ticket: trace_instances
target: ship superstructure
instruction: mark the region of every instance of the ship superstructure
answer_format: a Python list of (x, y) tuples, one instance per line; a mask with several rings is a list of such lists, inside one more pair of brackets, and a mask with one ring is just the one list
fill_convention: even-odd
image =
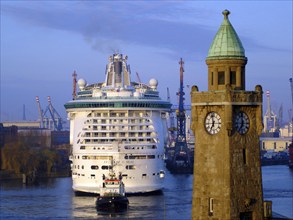
[(65, 106), (70, 122), (70, 143), (72, 146), (72, 155), (69, 157), (72, 162), (72, 168), (73, 189), (77, 192), (99, 193), (99, 190), (102, 186), (101, 177), (106, 174), (112, 169), (116, 174), (121, 173), (125, 186), (126, 193), (140, 193), (161, 190), (163, 186), (164, 172), (164, 146), (167, 141), (167, 125), (166, 121), (171, 105), (168, 101), (164, 101), (160, 98), (157, 89), (158, 83), (156, 79), (151, 79), (148, 85), (142, 83), (131, 82), (130, 75), (130, 67), (127, 63), (127, 57), (120, 54), (115, 54), (110, 56), (108, 65), (106, 67), (106, 74), (105, 82), (88, 85), (85, 80), (79, 79), (77, 83), (80, 91), (74, 96), (73, 100), (65, 104)]

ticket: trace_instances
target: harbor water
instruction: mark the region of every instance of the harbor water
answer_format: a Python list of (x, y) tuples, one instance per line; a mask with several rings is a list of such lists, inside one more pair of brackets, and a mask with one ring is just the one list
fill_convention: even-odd
[[(71, 188), (71, 178), (58, 178), (43, 180), (36, 186), (23, 186), (20, 180), (15, 181), (0, 181), (0, 219), (60, 219), (71, 219), (75, 218), (94, 219), (164, 219), (191, 219), (192, 195), (192, 187), (193, 175), (174, 175), (167, 173), (163, 192), (159, 195), (135, 196), (129, 196), (129, 210), (124, 214), (116, 215), (101, 215), (96, 212), (95, 205), (95, 197), (91, 196), (75, 196)], [(263, 183), (264, 199), (273, 201), (273, 212), (292, 218), (293, 218), (293, 171), (286, 166), (266, 166), (262, 168)]]

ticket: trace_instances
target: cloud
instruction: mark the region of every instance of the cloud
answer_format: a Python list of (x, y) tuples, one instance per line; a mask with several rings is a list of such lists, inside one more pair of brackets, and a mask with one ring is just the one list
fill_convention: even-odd
[[(214, 16), (220, 16), (214, 11), (216, 7), (207, 7), (208, 3), (206, 3), (204, 8), (202, 4), (192, 2), (164, 1), (76, 1), (71, 2), (63, 1), (1, 1), (1, 11), (25, 23), (36, 26), (65, 31), (73, 32), (82, 35), (92, 48), (105, 51), (111, 51), (113, 46), (118, 48), (125, 44), (132, 44), (163, 48), (177, 53), (198, 54), (205, 56), (212, 39), (216, 32), (215, 27)], [(264, 49), (275, 49), (270, 45), (265, 45), (262, 43), (245, 36), (240, 36), (244, 44), (245, 48)]]
[[(93, 1), (79, 1), (70, 3), (66, 2), (34, 2), (17, 2), (7, 3), (2, 5), (2, 11), (27, 24), (58, 30), (74, 32), (82, 35), (87, 43), (94, 49), (108, 52), (121, 47), (126, 44), (140, 45), (163, 49), (170, 52), (169, 57), (173, 54), (186, 54), (194, 56), (197, 54), (201, 56), (206, 55), (213, 36), (215, 35), (215, 30), (212, 30), (205, 26), (196, 22), (203, 19), (202, 13), (205, 19), (208, 15), (199, 9), (188, 7), (183, 3), (173, 2), (125, 2), (115, 1), (111, 2)], [(190, 19), (194, 17), (195, 23)]]

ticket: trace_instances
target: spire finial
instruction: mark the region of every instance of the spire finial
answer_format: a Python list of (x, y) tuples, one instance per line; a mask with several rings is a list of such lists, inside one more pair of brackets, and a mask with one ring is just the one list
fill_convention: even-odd
[(230, 14), (230, 11), (226, 9), (221, 13), (224, 15), (224, 19), (228, 19), (228, 15)]

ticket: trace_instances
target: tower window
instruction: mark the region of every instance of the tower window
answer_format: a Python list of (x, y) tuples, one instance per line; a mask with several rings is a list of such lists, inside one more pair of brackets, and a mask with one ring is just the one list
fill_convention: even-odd
[(223, 72), (218, 72), (218, 85), (224, 85), (225, 83), (225, 72), (221, 71)]
[(247, 163), (247, 157), (246, 153), (247, 155), (246, 149), (244, 149), (242, 150), (243, 162), (245, 166)]
[(252, 212), (241, 212), (240, 215), (240, 220), (252, 220), (253, 219), (252, 216)]
[(235, 71), (231, 71), (230, 74), (230, 84), (232, 85), (236, 85), (236, 72)]
[(214, 77), (214, 73), (212, 71), (211, 73), (211, 85), (213, 85)]
[(213, 216), (214, 209), (213, 205), (214, 207), (214, 199), (213, 198), (209, 198), (209, 216)]

